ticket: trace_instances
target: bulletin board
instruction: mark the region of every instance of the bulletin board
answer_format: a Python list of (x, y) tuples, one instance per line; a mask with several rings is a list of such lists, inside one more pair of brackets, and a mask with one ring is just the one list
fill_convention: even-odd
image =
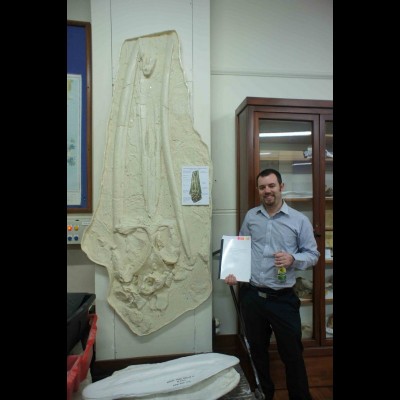
[(67, 213), (79, 213), (92, 212), (92, 99), (91, 64), (91, 26), (89, 22), (67, 21)]

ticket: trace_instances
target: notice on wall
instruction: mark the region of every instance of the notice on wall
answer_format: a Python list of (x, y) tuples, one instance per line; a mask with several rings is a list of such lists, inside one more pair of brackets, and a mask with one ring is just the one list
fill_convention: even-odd
[(186, 166), (182, 168), (182, 205), (209, 205), (209, 166)]
[(237, 281), (248, 282), (250, 281), (251, 273), (251, 236), (227, 236), (223, 235), (221, 242), (221, 250), (219, 272), (219, 279), (223, 279), (230, 274), (235, 275)]
[(81, 153), (81, 146), (82, 140), (81, 136), (82, 118), (82, 100), (81, 95), (82, 79), (81, 75), (71, 74), (67, 74), (67, 206), (77, 205), (80, 206), (82, 201), (82, 183), (81, 170), (82, 166)]

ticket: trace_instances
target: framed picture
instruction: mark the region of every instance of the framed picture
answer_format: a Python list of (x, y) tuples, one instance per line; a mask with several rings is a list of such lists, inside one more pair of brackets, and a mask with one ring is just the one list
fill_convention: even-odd
[(89, 22), (67, 21), (67, 213), (81, 213), (92, 212), (92, 96), (91, 67), (91, 26)]

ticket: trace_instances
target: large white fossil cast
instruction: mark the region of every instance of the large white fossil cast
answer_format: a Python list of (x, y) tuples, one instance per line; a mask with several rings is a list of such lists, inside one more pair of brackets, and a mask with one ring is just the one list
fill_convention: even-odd
[[(207, 299), (211, 292), (211, 278), (209, 266), (211, 220), (211, 198), (208, 205), (182, 205), (181, 180), (182, 166), (209, 166), (209, 187), (211, 192), (212, 170), (208, 148), (194, 128), (189, 105), (189, 94), (182, 69), (178, 36), (175, 31), (167, 31), (124, 41), (122, 46), (108, 129), (100, 198), (90, 226), (86, 230), (82, 240), (81, 247), (91, 260), (107, 268), (110, 282), (108, 301), (133, 332), (139, 335), (146, 335), (166, 325), (187, 311), (195, 308)], [(196, 201), (201, 195), (201, 190), (196, 183), (191, 190), (191, 195)]]

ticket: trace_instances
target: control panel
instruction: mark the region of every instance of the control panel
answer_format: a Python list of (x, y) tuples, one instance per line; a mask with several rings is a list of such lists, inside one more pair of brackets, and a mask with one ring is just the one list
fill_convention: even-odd
[(67, 218), (67, 244), (80, 244), (81, 242), (82, 237), (85, 230), (90, 224), (91, 220), (91, 217), (78, 217), (74, 218)]

